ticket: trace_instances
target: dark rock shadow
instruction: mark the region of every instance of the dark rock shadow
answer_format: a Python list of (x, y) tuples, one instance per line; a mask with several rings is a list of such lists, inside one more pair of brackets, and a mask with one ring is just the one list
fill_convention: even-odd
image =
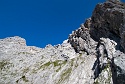
[(99, 59), (101, 56), (99, 50), (98, 49), (100, 44), (99, 42), (96, 48), (97, 52), (96, 58), (97, 56), (97, 58), (93, 66), (92, 70), (94, 70), (94, 80), (98, 77), (101, 72), (100, 64), (100, 60)]
[(112, 73), (112, 76), (113, 84), (125, 84), (125, 71), (122, 71), (122, 70), (119, 66), (115, 65), (114, 61), (114, 57), (112, 60), (112, 63), (110, 65)]

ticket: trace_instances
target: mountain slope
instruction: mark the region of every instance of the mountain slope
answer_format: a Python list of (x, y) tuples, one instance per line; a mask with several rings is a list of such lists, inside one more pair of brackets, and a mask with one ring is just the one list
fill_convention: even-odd
[(125, 34), (125, 4), (121, 2), (108, 0), (104, 3), (97, 4), (91, 18), (87, 19), (85, 23), (80, 25), (80, 27), (76, 30), (72, 32), (69, 36), (68, 40), (66, 40), (61, 44), (53, 46), (52, 45), (48, 45), (44, 48), (40, 48), (33, 46), (27, 46), (26, 43), (25, 39), (22, 38), (17, 36), (13, 37), (9, 37), (4, 39), (0, 39), (0, 84), (125, 84)]
[[(0, 77), (0, 84), (5, 84), (3, 83), (10, 84), (20, 83), (23, 84), (42, 84), (60, 84), (72, 83), (72, 84), (89, 82), (92, 81), (91, 76), (93, 76), (93, 71), (89, 68), (92, 68), (95, 60), (96, 59), (95, 56), (88, 56), (85, 54), (80, 54), (76, 53), (69, 43), (62, 43), (64, 44), (54, 46), (48, 45), (43, 49), (31, 46), (26, 46), (25, 41), (25, 40), (19, 37), (9, 37), (11, 38), (6, 38), (2, 40), (0, 40), (0, 64), (1, 71), (0, 72), (1, 76)], [(88, 62), (92, 61), (91, 62), (91, 63)]]

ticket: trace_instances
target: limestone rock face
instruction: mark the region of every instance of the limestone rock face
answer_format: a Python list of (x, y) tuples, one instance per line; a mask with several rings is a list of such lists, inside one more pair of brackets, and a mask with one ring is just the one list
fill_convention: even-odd
[[(93, 75), (94, 73), (92, 69), (94, 63), (96, 59), (97, 58), (93, 55), (86, 55), (86, 53), (80, 54), (75, 52), (74, 48), (68, 43), (66, 41), (63, 43), (58, 45), (52, 46), (53, 45), (48, 45), (44, 48), (40, 48), (32, 46), (26, 46), (25, 41), (23, 38), (17, 37), (9, 37), (11, 38), (0, 39), (0, 84), (82, 84), (80, 83), (87, 84), (93, 84), (94, 82)], [(91, 60), (91, 64), (90, 62)]]
[(0, 84), (125, 84), (125, 4), (117, 0), (109, 0), (104, 3), (98, 4), (97, 5), (94, 10), (92, 15), (93, 16), (88, 19), (87, 19), (85, 23), (80, 25), (80, 27), (69, 35), (68, 39), (66, 40), (61, 44), (60, 44), (53, 46), (49, 44), (44, 48), (40, 48), (33, 46), (27, 46), (26, 43), (25, 39), (22, 38), (17, 36), (0, 39)]
[(97, 47), (94, 45), (98, 44), (90, 37), (89, 30), (89, 29), (84, 27), (83, 23), (80, 28), (78, 30), (74, 31), (73, 32), (69, 37), (69, 40), (68, 40), (74, 48), (76, 51), (76, 52), (85, 51), (87, 52), (87, 54), (95, 53), (95, 50), (93, 50)]
[[(69, 42), (76, 51), (80, 53), (84, 51), (85, 52), (89, 55), (95, 55), (97, 59), (96, 60), (93, 67), (95, 83), (98, 84), (125, 84), (125, 78), (124, 69), (125, 71), (124, 63), (125, 65), (124, 58), (125, 54), (122, 52), (125, 52), (125, 34), (124, 36), (125, 30), (125, 4), (119, 1), (118, 1), (109, 0), (104, 3), (97, 4), (91, 18), (87, 19), (85, 23), (80, 26), (80, 28), (74, 31), (73, 32), (73, 33), (69, 35)], [(108, 75), (105, 75), (106, 74)]]
[(116, 51), (115, 56), (113, 61), (115, 62), (112, 64), (113, 69), (112, 73), (113, 71), (113, 75), (115, 75), (114, 78), (115, 76), (114, 80), (115, 78), (114, 82), (122, 84), (125, 84), (125, 54), (119, 51)]

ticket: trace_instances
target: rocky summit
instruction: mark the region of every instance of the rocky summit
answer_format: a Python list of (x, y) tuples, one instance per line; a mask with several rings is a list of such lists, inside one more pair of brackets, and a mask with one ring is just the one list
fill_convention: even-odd
[(125, 3), (123, 3), (117, 0), (107, 0), (106, 2), (97, 4), (95, 8), (91, 17), (84, 22), (86, 23), (81, 24), (79, 28), (71, 33), (67, 40), (66, 40), (61, 44), (60, 44), (53, 46), (49, 44), (44, 48), (40, 48), (33, 46), (27, 46), (26, 43), (25, 39), (22, 38), (17, 36), (5, 38), (6, 39), (0, 39), (0, 84), (125, 84)]

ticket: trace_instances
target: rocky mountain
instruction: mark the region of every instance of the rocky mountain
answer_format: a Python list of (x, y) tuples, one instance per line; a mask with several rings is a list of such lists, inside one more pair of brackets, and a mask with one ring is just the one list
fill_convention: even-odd
[(94, 11), (93, 12), (92, 16), (88, 19), (87, 19), (85, 23), (81, 24), (79, 28), (70, 34), (68, 39), (66, 40), (61, 44), (60, 44), (53, 46), (49, 44), (44, 48), (40, 48), (33, 46), (27, 46), (26, 43), (25, 39), (22, 38), (17, 36), (13, 37), (9, 37), (4, 39), (0, 39), (0, 84), (125, 84), (125, 4), (117, 0), (107, 0), (106, 2), (97, 4)]

